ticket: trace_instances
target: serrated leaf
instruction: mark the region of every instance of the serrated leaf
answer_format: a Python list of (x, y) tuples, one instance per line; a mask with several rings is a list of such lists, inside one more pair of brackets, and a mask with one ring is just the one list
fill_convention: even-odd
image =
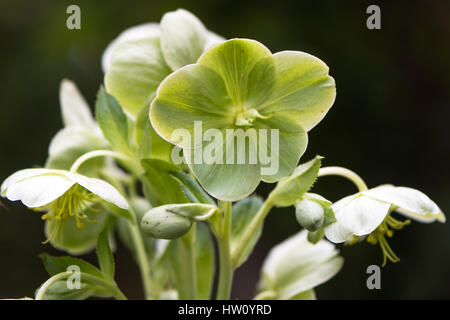
[(305, 193), (312, 187), (317, 178), (321, 163), (322, 157), (316, 155), (316, 158), (308, 162), (297, 167), (291, 175), (280, 180), (275, 188), (269, 196), (270, 202), (275, 206), (280, 207), (284, 207), (292, 205), (299, 201), (303, 195)]
[(145, 175), (143, 177), (144, 189), (147, 199), (153, 207), (156, 207), (167, 204), (186, 203), (190, 202), (184, 192), (180, 181), (173, 177), (169, 172), (180, 170), (179, 168), (172, 164), (159, 159), (145, 159), (140, 162), (145, 171)]
[(81, 272), (89, 274), (101, 279), (106, 279), (104, 274), (96, 267), (89, 263), (81, 259), (67, 256), (58, 256), (60, 257), (51, 256), (45, 253), (39, 255), (43, 263), (46, 270), (49, 274), (51, 276), (55, 275), (59, 273), (66, 272), (70, 266), (75, 266), (79, 267)]
[(96, 111), (96, 118), (102, 131), (104, 136), (108, 141), (113, 149), (126, 154), (130, 153), (128, 130), (128, 120), (120, 105), (114, 97), (105, 91), (105, 90), (102, 86), (97, 94)]

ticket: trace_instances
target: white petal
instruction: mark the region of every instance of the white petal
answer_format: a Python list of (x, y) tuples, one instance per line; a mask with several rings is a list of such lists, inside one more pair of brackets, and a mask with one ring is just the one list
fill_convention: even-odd
[(19, 181), (35, 176), (39, 175), (53, 172), (54, 170), (42, 168), (34, 168), (32, 169), (26, 169), (18, 171), (13, 174), (6, 179), (1, 186), (1, 195), (4, 196), (6, 192), (7, 189), (13, 184)]
[(383, 202), (364, 195), (359, 195), (343, 206), (336, 210), (334, 206), (332, 206), (337, 220), (347, 229), (357, 236), (367, 235), (373, 231), (381, 224), (388, 213), (390, 207), (390, 203)]
[(329, 225), (324, 228), (324, 233), (328, 240), (334, 243), (341, 243), (351, 239), (353, 235), (353, 232), (347, 228), (339, 221), (339, 220)]
[(93, 148), (100, 149), (106, 147), (106, 142), (94, 132), (85, 128), (77, 126), (70, 126), (62, 129), (53, 137), (49, 146), (49, 157), (54, 156), (73, 148), (78, 149), (83, 148), (84, 146), (88, 149)]
[(126, 200), (113, 186), (106, 182), (100, 179), (93, 178), (89, 178), (78, 174), (72, 174), (74, 181), (86, 189), (95, 194), (102, 199), (115, 205), (123, 209), (128, 210), (128, 204)]
[(24, 205), (31, 208), (36, 208), (44, 206), (54, 201), (61, 196), (76, 183), (64, 174), (52, 173), (45, 174), (34, 176), (19, 181), (9, 186), (6, 191), (6, 196), (9, 200), (14, 201), (21, 200)]
[(208, 32), (207, 30), (199, 19), (189, 11), (182, 9), (178, 9), (178, 10), (166, 13), (161, 20), (161, 48), (165, 59), (168, 65), (174, 70), (176, 70), (186, 65), (195, 63), (204, 50), (208, 40)]
[(160, 29), (158, 23), (147, 23), (132, 27), (124, 31), (108, 45), (103, 54), (102, 59), (102, 67), (105, 74), (110, 67), (111, 54), (114, 48), (119, 44), (125, 41), (143, 39), (141, 38), (160, 37)]
[(427, 196), (418, 190), (406, 187), (396, 187), (389, 185), (383, 185), (364, 192), (374, 199), (378, 199), (389, 203), (398, 207), (397, 211), (416, 220), (426, 223), (430, 223), (436, 220), (441, 222), (445, 222), (445, 217), (439, 207)]
[(330, 279), (340, 270), (343, 264), (343, 260), (338, 254), (338, 252), (332, 244), (323, 240), (315, 245), (311, 244), (307, 241), (307, 231), (301, 231), (275, 247), (271, 250), (263, 265), (263, 273), (269, 287), (263, 289), (276, 291), (279, 299), (288, 299), (300, 293), (311, 289)]
[(220, 43), (225, 41), (226, 39), (219, 35), (213, 32), (209, 31), (208, 30), (208, 34), (207, 41), (205, 47), (205, 51), (214, 46)]
[(76, 86), (71, 80), (63, 79), (60, 86), (60, 102), (63, 120), (66, 127), (71, 126), (78, 126), (91, 129), (95, 126), (95, 122), (93, 118), (89, 107), (82, 95), (80, 93)]

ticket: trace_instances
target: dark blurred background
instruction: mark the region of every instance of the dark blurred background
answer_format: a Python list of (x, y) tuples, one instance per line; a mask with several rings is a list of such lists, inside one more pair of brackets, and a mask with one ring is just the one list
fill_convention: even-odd
[[(303, 159), (308, 160), (318, 154), (325, 156), (324, 165), (338, 165), (351, 168), (361, 175), (371, 187), (386, 183), (418, 188), (431, 197), (445, 213), (450, 214), (450, 126), (450, 1), (281, 1), (220, 1), (208, 0), (172, 1), (42, 1), (1, 0), (0, 5), (0, 181), (18, 169), (44, 164), (49, 141), (61, 126), (58, 96), (59, 82), (65, 77), (74, 80), (92, 106), (103, 77), (100, 61), (104, 48), (119, 32), (131, 26), (151, 21), (158, 22), (164, 13), (182, 7), (195, 13), (208, 28), (228, 38), (241, 37), (258, 39), (274, 52), (287, 49), (306, 51), (326, 61), (337, 84), (337, 99), (326, 118), (310, 132), (310, 145)], [(340, 246), (345, 262), (343, 270), (333, 279), (317, 288), (317, 297), (347, 299), (362, 298), (435, 299), (450, 298), (450, 224), (414, 224), (397, 233), (390, 243), (401, 259), (400, 263), (387, 265), (382, 271), (382, 291), (366, 289), (366, 266), (381, 263), (380, 249), (365, 242), (351, 247)], [(20, 204), (1, 199), (8, 210), (0, 207), (0, 298), (33, 296), (35, 289), (48, 277), (37, 256), (40, 252), (61, 253), (40, 242), (45, 240), (40, 215), (27, 210)], [(269, 216), (263, 237), (250, 261), (236, 273), (233, 298), (251, 298), (259, 273), (259, 268), (269, 248), (299, 230), (294, 215), (294, 209), (274, 210)], [(138, 272), (126, 250), (120, 245), (117, 252), (118, 281), (129, 298), (142, 298)], [(313, 189), (333, 201), (356, 191), (351, 183), (339, 178), (325, 177)], [(366, 29), (366, 8), (370, 3), (381, 6), (382, 30)], [(66, 7), (77, 3), (81, 8), (81, 30), (67, 30), (66, 25)], [(271, 189), (272, 185), (262, 185), (258, 192), (264, 195)], [(96, 261), (91, 253), (86, 259)]]

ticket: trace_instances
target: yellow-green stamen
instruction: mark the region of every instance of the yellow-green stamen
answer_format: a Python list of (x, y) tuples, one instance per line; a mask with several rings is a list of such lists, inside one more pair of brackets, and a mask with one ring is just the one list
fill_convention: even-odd
[(77, 184), (74, 184), (66, 193), (44, 208), (39, 208), (42, 210), (47, 210), (47, 213), (42, 216), (42, 220), (53, 221), (57, 224), (56, 225), (51, 234), (48, 235), (48, 239), (43, 243), (46, 243), (62, 236), (62, 230), (65, 220), (71, 217), (74, 217), (78, 228), (84, 228), (82, 221), (83, 220), (93, 223), (97, 222), (88, 219), (88, 217), (84, 212), (86, 208), (92, 204), (96, 197), (94, 194)]
[(405, 226), (410, 224), (410, 220), (398, 221), (388, 214), (380, 226), (367, 237), (367, 241), (372, 244), (379, 244), (383, 254), (383, 261), (382, 266), (384, 267), (386, 265), (388, 258), (391, 262), (395, 263), (400, 261), (399, 257), (396, 255), (386, 240), (386, 236), (390, 238), (393, 236), (394, 232), (393, 230), (400, 230)]

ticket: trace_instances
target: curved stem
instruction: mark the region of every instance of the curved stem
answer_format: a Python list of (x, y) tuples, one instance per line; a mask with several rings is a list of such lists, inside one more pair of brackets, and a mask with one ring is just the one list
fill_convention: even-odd
[(85, 162), (93, 158), (98, 157), (110, 157), (126, 161), (130, 161), (130, 159), (126, 156), (117, 152), (108, 150), (96, 150), (84, 154), (77, 159), (73, 164), (70, 169), (71, 174), (72, 173), (76, 173), (80, 166)]
[(219, 201), (219, 206), (223, 211), (223, 222), (220, 229), (220, 233), (217, 237), (220, 264), (219, 268), (219, 280), (217, 293), (216, 300), (228, 300), (230, 297), (232, 285), (233, 273), (233, 266), (231, 257), (230, 238), (231, 234), (232, 212), (231, 202)]
[[(118, 300), (127, 300), (126, 296), (122, 292), (115, 284), (111, 284), (103, 280), (89, 274), (85, 273), (81, 273), (80, 277), (89, 281), (99, 283), (103, 286), (109, 289), (113, 297)], [(74, 273), (70, 272), (61, 272), (51, 277), (41, 286), (36, 295), (36, 300), (43, 300), (45, 294), (52, 285), (57, 281), (69, 278)]]
[(320, 169), (319, 172), (318, 176), (320, 177), (322, 176), (335, 175), (344, 177), (351, 181), (355, 184), (359, 191), (364, 191), (369, 189), (361, 177), (354, 172), (348, 169), (341, 167), (334, 166), (332, 167), (325, 167)]
[(250, 223), (246, 228), (246, 230), (237, 246), (233, 252), (232, 257), (232, 263), (233, 267), (236, 267), (241, 258), (246, 246), (260, 225), (262, 223), (273, 206), (270, 201), (270, 195), (263, 204)]
[(43, 284), (39, 289), (36, 295), (35, 301), (36, 300), (43, 300), (44, 296), (47, 291), (55, 282), (68, 278), (73, 273), (69, 272), (63, 272), (55, 275), (51, 277), (46, 281)]

